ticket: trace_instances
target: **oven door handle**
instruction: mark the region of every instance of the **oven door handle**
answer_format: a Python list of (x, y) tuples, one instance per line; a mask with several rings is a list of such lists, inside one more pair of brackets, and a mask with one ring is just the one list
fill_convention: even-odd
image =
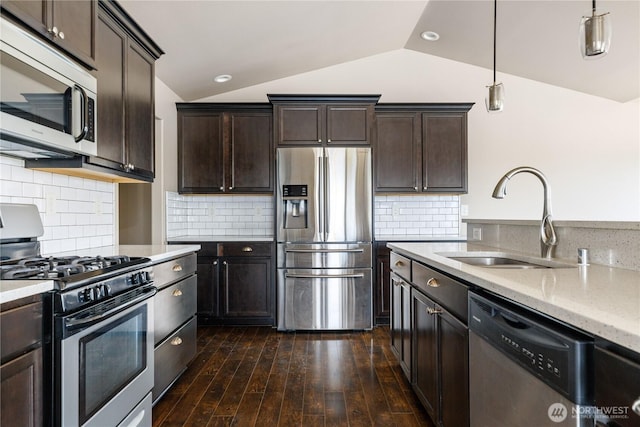
[(102, 313), (87, 317), (78, 317), (76, 318), (72, 317), (65, 320), (64, 325), (66, 330), (70, 331), (84, 328), (90, 326), (138, 304), (143, 301), (153, 296), (157, 293), (157, 289), (153, 286), (149, 286), (148, 288), (144, 289), (142, 294), (126, 302), (125, 304), (119, 305), (109, 310)]

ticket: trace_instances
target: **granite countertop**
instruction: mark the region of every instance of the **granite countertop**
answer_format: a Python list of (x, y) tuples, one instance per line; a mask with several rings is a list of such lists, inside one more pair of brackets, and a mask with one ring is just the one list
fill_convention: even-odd
[[(498, 269), (474, 266), (453, 260), (438, 254), (450, 252), (489, 251), (502, 251), (502, 250), (470, 243), (401, 243), (388, 244), (393, 250), (444, 272), (538, 311), (590, 333), (628, 348), (636, 352), (640, 352), (640, 272), (596, 264), (571, 268)], [(573, 264), (577, 264), (577, 260), (557, 260)]]
[[(42, 254), (45, 256), (61, 256), (68, 255), (91, 256), (100, 255), (104, 256), (123, 255), (127, 255), (133, 257), (146, 257), (151, 259), (152, 263), (157, 263), (177, 257), (200, 249), (200, 245), (194, 244), (187, 244), (185, 245), (120, 245), (86, 249), (69, 252), (50, 254)], [(25, 297), (49, 291), (53, 289), (54, 280), (35, 279), (33, 280), (8, 280), (0, 281), (0, 303), (4, 303)]]
[(192, 242), (262, 242), (274, 242), (274, 236), (241, 236), (219, 235), (212, 235), (210, 236), (183, 236), (173, 237), (168, 239), (169, 242), (185, 243)]

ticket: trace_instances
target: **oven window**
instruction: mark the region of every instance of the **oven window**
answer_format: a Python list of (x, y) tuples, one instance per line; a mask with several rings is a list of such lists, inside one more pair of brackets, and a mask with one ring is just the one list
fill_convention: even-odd
[(146, 368), (147, 354), (147, 304), (137, 309), (80, 340), (79, 351), (80, 351), (79, 418), (82, 424), (86, 421), (98, 410)]
[(71, 89), (67, 86), (60, 82), (8, 54), (2, 52), (0, 59), (2, 78), (0, 82), (1, 101), (0, 106), (1, 111), (53, 129), (69, 133), (69, 119), (71, 103)]

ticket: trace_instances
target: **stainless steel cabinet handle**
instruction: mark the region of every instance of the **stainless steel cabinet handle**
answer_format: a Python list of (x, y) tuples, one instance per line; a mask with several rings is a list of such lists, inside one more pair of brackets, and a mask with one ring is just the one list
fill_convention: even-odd
[(424, 190), (426, 191), (428, 188), (429, 187), (424, 186), (423, 189)]
[(632, 409), (636, 414), (640, 415), (640, 397), (638, 397), (638, 399), (634, 401), (632, 405)]
[(233, 190), (233, 186), (229, 186), (231, 187), (228, 187), (229, 190)]
[(178, 264), (177, 264), (173, 266), (172, 269), (173, 272), (181, 272), (183, 269), (182, 265)]
[(170, 342), (171, 345), (176, 346), (181, 345), (183, 341), (180, 337), (174, 337)]
[(53, 35), (54, 38), (58, 36), (59, 35), (59, 31), (55, 25), (54, 27), (50, 28), (47, 29), (47, 32)]
[(175, 289), (172, 293), (172, 294), (174, 297), (178, 297), (183, 295), (182, 291), (179, 289)]
[(434, 315), (442, 313), (442, 309), (432, 308), (428, 307), (426, 310), (429, 315)]
[(220, 187), (219, 188), (220, 191), (224, 191), (224, 186), (222, 186)]
[(285, 278), (305, 278), (309, 279), (342, 278), (353, 278), (355, 279), (364, 277), (364, 274), (361, 273), (357, 274), (347, 274), (325, 275), (317, 275), (295, 274), (290, 274), (289, 273), (285, 274)]
[(395, 281), (394, 279), (393, 283), (395, 286), (399, 286), (404, 285), (404, 282), (402, 281)]
[(394, 265), (397, 267), (401, 267), (405, 266), (405, 263), (402, 261), (398, 260)]
[(253, 252), (253, 248), (249, 246), (247, 246), (242, 248), (242, 252)]
[(58, 34), (61, 39), (64, 39), (65, 37), (63, 32), (61, 31), (60, 30), (59, 34)]
[(226, 266), (228, 265), (227, 261), (223, 261), (223, 265)]
[(431, 287), (439, 287), (440, 285), (440, 283), (434, 278), (429, 278), (431, 279), (427, 280), (427, 285)]
[(321, 143), (323, 141), (320, 139), (318, 139), (318, 143)]
[(415, 191), (418, 191), (418, 187), (416, 186), (413, 187)]
[(330, 143), (333, 141), (330, 139), (328, 139), (327, 142)]

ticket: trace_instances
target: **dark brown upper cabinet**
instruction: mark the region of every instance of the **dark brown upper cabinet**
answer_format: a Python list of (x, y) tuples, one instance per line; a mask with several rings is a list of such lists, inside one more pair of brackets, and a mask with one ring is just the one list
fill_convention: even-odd
[(374, 157), (375, 192), (380, 193), (467, 193), (467, 113), (474, 104), (471, 103), (447, 104), (380, 104), (376, 106), (376, 129)]
[(96, 38), (95, 34), (97, 18), (97, 0), (3, 0), (1, 4), (3, 12), (7, 12), (26, 26), (73, 57), (84, 66), (90, 69), (95, 69)]
[(152, 181), (155, 173), (154, 162), (154, 124), (155, 118), (154, 101), (155, 61), (163, 53), (151, 40), (138, 37), (140, 30), (124, 11), (111, 2), (100, 2), (99, 16), (97, 29), (98, 45), (96, 58), (98, 86), (98, 120), (97, 127), (98, 149), (97, 158), (89, 157), (89, 163), (106, 167), (145, 181)]
[(272, 109), (270, 104), (222, 104), (200, 103), (178, 103), (178, 191), (183, 194), (248, 193), (273, 193), (273, 186)]
[(369, 145), (375, 119), (374, 106), (381, 95), (268, 95), (269, 99), (274, 106), (274, 138), (277, 146), (300, 145)]

